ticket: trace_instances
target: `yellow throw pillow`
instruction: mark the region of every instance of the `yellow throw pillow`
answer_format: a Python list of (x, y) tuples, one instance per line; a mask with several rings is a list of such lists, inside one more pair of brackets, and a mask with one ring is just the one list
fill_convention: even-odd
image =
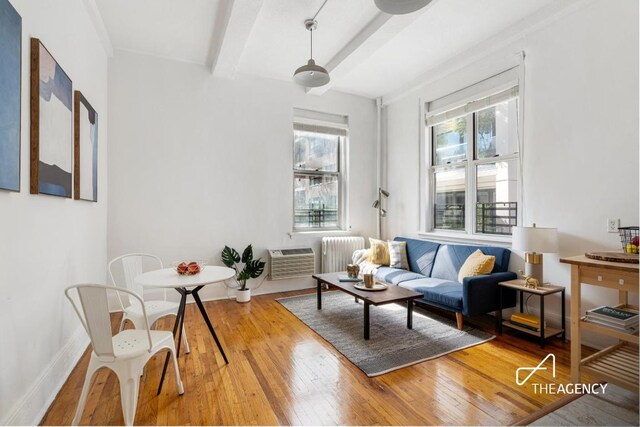
[(371, 252), (369, 260), (372, 264), (389, 265), (390, 263), (390, 257), (388, 249), (388, 245), (386, 241), (369, 238), (370, 244), (370, 250)]
[(480, 249), (478, 249), (468, 257), (459, 270), (458, 279), (461, 284), (464, 278), (474, 276), (485, 274), (490, 274), (493, 269), (495, 262), (495, 256), (484, 255)]

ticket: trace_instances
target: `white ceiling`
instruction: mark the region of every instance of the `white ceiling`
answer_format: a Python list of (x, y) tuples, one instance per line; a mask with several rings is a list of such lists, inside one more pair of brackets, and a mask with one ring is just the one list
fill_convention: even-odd
[[(310, 93), (321, 94), (329, 88), (373, 98), (398, 91), (429, 71), (471, 49), (484, 41), (520, 24), (528, 19), (541, 19), (545, 10), (558, 9), (558, 2), (564, 7), (579, 0), (434, 0), (426, 8), (409, 15), (390, 16), (379, 12), (371, 0), (328, 0), (317, 17), (318, 27), (314, 34), (314, 60), (329, 69), (332, 79), (327, 88), (315, 89)], [(309, 59), (309, 33), (304, 27), (304, 19), (313, 17), (323, 4), (325, 0), (95, 0), (114, 48), (204, 65), (215, 75), (228, 78), (240, 73), (290, 81), (294, 70)]]

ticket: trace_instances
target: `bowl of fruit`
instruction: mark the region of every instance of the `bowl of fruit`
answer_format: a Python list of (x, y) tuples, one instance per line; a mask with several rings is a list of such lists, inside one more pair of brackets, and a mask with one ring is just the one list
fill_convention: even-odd
[(619, 232), (622, 245), (623, 251), (629, 254), (638, 254), (640, 251), (640, 247), (639, 226), (632, 226), (630, 227), (619, 227)]
[(197, 274), (201, 272), (207, 262), (201, 261), (191, 261), (189, 262), (183, 261), (173, 263), (176, 272), (180, 275), (189, 276)]

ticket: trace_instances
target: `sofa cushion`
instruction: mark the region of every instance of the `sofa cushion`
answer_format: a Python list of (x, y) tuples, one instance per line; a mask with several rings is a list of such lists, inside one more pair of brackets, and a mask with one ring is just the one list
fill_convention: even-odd
[(456, 245), (440, 245), (435, 258), (431, 272), (431, 277), (439, 278), (457, 282), (460, 268), (467, 258), (474, 252), (479, 249), (486, 255), (491, 255), (495, 256), (495, 264), (492, 273), (497, 272), (505, 272), (508, 268), (510, 253), (509, 249), (497, 247)]
[(390, 260), (390, 267), (397, 268), (405, 270), (410, 270), (409, 266), (406, 247), (406, 242), (402, 241), (388, 241), (388, 245)]
[(374, 264), (389, 265), (390, 263), (390, 258), (389, 254), (388, 245), (386, 241), (369, 238), (370, 244), (370, 250), (369, 261)]
[(465, 277), (470, 277), (474, 276), (490, 274), (493, 269), (495, 262), (495, 256), (489, 255), (485, 255), (478, 249), (470, 255), (459, 269), (458, 280), (461, 284)]
[(411, 271), (422, 274), (427, 277), (431, 276), (434, 260), (440, 244), (435, 242), (414, 239), (410, 239), (396, 236), (395, 241), (405, 241), (407, 244), (407, 255)]
[(446, 307), (459, 312), (463, 311), (463, 285), (455, 281), (446, 280), (438, 278), (424, 278), (401, 282), (399, 286), (424, 294), (424, 300), (439, 306)]
[(375, 274), (375, 278), (378, 280), (395, 285), (399, 284), (406, 281), (413, 280), (421, 278), (425, 278), (425, 276), (421, 274), (406, 270), (402, 269), (387, 267), (382, 267), (378, 268)]

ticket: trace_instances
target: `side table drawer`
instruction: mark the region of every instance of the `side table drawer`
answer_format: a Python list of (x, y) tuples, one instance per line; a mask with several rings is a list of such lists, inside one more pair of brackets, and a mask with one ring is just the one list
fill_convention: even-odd
[(580, 281), (583, 283), (604, 286), (624, 291), (638, 292), (638, 276), (632, 273), (622, 272), (618, 271), (614, 272), (604, 271), (600, 269), (586, 267), (582, 267), (580, 270)]

